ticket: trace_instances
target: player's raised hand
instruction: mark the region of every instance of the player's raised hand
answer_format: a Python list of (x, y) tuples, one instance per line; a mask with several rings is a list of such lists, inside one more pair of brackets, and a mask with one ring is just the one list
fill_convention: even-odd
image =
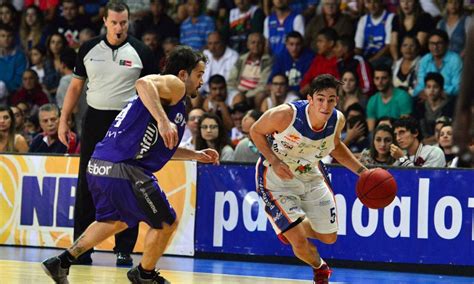
[(198, 157), (196, 160), (199, 162), (204, 163), (212, 163), (216, 165), (220, 164), (219, 163), (219, 154), (216, 150), (208, 148), (197, 152), (199, 156)]
[(69, 145), (69, 143), (68, 138), (70, 134), (70, 129), (66, 121), (60, 120), (58, 128), (58, 137), (61, 143), (65, 145), (67, 148)]
[(169, 149), (173, 149), (177, 144), (179, 139), (178, 138), (177, 126), (173, 123), (171, 122), (167, 119), (163, 119), (162, 121), (158, 122), (158, 130), (164, 142), (165, 147)]
[(288, 165), (281, 161), (282, 160), (278, 160), (270, 165), (272, 166), (275, 172), (281, 179), (286, 180), (292, 179), (294, 176)]

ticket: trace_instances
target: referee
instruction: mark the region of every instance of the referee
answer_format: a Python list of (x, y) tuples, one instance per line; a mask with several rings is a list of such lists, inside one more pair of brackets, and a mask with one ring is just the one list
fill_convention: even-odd
[[(70, 131), (67, 122), (77, 103), (87, 79), (87, 100), (88, 108), (82, 123), (82, 129), (80, 163), (74, 213), (74, 239), (77, 240), (85, 230), (95, 219), (95, 209), (88, 187), (86, 176), (87, 165), (96, 144), (103, 139), (109, 127), (120, 111), (135, 94), (135, 81), (139, 78), (149, 74), (158, 73), (158, 67), (153, 65), (154, 60), (152, 52), (141, 42), (127, 34), (129, 23), (129, 8), (123, 1), (111, 0), (106, 6), (104, 18), (104, 24), (107, 30), (106, 35), (97, 37), (86, 42), (80, 47), (73, 76), (65, 97), (58, 132), (59, 138), (63, 144), (68, 145), (67, 137)], [(116, 235), (114, 251), (117, 255), (117, 265), (132, 265), (133, 260), (130, 255), (135, 245), (138, 234), (138, 226), (126, 230)], [(91, 251), (78, 258), (78, 264), (92, 264)]]

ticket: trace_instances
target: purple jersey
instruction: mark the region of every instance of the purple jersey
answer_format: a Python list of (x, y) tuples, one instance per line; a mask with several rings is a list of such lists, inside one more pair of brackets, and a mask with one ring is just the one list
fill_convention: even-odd
[[(131, 165), (140, 167), (151, 172), (155, 172), (161, 169), (171, 158), (174, 154), (178, 146), (170, 150), (164, 144), (164, 142), (158, 131), (157, 123), (150, 113), (144, 105), (139, 97), (135, 97), (117, 116), (107, 132), (103, 140), (96, 145), (92, 158), (115, 163), (125, 163)], [(163, 106), (169, 120), (176, 124), (178, 132), (178, 145), (182, 138), (186, 123), (185, 114), (185, 96), (175, 105), (169, 106)]]

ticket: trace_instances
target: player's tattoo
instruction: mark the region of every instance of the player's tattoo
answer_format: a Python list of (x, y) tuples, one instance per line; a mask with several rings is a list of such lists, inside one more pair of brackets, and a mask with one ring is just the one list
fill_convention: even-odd
[(69, 250), (70, 254), (76, 257), (82, 254), (85, 250), (85, 249), (80, 243), (81, 241), (85, 236), (83, 233), (73, 244)]
[(366, 170), (367, 169), (363, 166), (361, 166), (356, 172), (359, 174)]

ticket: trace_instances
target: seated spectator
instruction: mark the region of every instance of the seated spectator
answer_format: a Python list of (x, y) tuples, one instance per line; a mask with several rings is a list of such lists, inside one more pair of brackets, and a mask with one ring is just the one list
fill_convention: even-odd
[[(453, 101), (448, 99), (443, 90), (444, 80), (440, 73), (429, 72), (425, 78), (425, 88), (424, 92), (427, 97), (421, 112), (416, 112), (416, 118), (420, 121), (420, 125), (423, 136), (428, 138), (435, 135), (434, 131), (436, 119), (442, 116), (453, 117), (454, 110), (455, 106)], [(437, 139), (438, 135), (434, 137)]]
[(53, 21), (57, 11), (57, 7), (59, 3), (59, 1), (54, 1), (56, 0), (50, 1), (44, 1), (28, 0), (24, 0), (24, 7), (29, 7), (33, 5), (37, 5), (45, 16), (45, 22), (49, 22)]
[(260, 110), (262, 113), (271, 108), (282, 104), (287, 103), (298, 100), (300, 97), (292, 92), (289, 92), (288, 83), (288, 79), (285, 75), (281, 74), (277, 74), (273, 77), (270, 89), (270, 96), (263, 100)]
[(463, 58), (465, 51), (468, 31), (471, 21), (471, 16), (467, 15), (464, 10), (464, 1), (460, 0), (447, 0), (446, 3), (445, 14), (441, 20), (437, 23), (437, 28), (443, 30), (448, 34), (449, 38), (449, 43), (448, 50), (455, 52)]
[(365, 115), (365, 112), (363, 106), (358, 103), (354, 103), (347, 107), (347, 108), (344, 114), (345, 114), (346, 119), (350, 119), (352, 117), (361, 115)]
[(436, 119), (434, 127), (434, 132), (433, 130), (434, 135), (432, 136), (426, 137), (423, 139), (423, 143), (428, 145), (432, 145), (439, 146), (438, 141), (439, 134), (441, 127), (445, 124), (452, 124), (452, 119), (449, 117), (445, 116), (441, 116)]
[(448, 50), (449, 38), (446, 32), (438, 29), (431, 32), (428, 38), (428, 47), (430, 52), (422, 57), (420, 61), (417, 73), (417, 83), (413, 95), (416, 96), (420, 95), (420, 99), (423, 100), (427, 98), (423, 91), (425, 87), (424, 84), (424, 79), (429, 72), (436, 72), (441, 74), (444, 79), (444, 92), (450, 97), (454, 98), (458, 95), (460, 86), (460, 79), (463, 67), (463, 63), (461, 57), (456, 53)]
[(67, 46), (67, 40), (61, 33), (55, 32), (48, 37), (46, 41), (46, 58), (44, 66), (45, 74), (43, 81), (43, 84), (48, 94), (53, 96), (56, 92), (61, 77), (60, 70), (61, 64), (60, 60), (60, 56), (62, 52)]
[(369, 133), (365, 115), (356, 115), (358, 116), (353, 116), (347, 119), (346, 132), (342, 134), (341, 138), (346, 146), (350, 149), (352, 153), (356, 154), (360, 153), (370, 145), (368, 135), (369, 137)]
[(356, 103), (362, 106), (366, 106), (366, 97), (362, 93), (361, 89), (359, 87), (358, 78), (352, 70), (348, 70), (343, 73), (341, 81), (344, 83), (338, 90), (338, 97), (339, 97), (337, 105), (338, 109), (345, 113), (348, 107)]
[(298, 31), (293, 31), (287, 34), (285, 42), (285, 48), (283, 52), (274, 57), (274, 60), (271, 74), (269, 78), (269, 84), (276, 74), (285, 74), (288, 80), (289, 89), (299, 94), (300, 90), (300, 84), (304, 74), (307, 72), (315, 55), (309, 48), (304, 47), (302, 35)]
[(231, 108), (236, 104), (245, 101), (245, 97), (239, 93), (232, 93), (232, 95), (228, 95), (226, 81), (224, 77), (220, 75), (214, 75), (210, 78), (209, 83), (210, 91), (203, 104), (203, 108), (205, 112), (211, 112), (217, 114), (222, 120), (226, 129), (226, 130), (230, 131), (234, 125), (231, 118), (229, 108)]
[(183, 22), (180, 27), (180, 38), (181, 44), (189, 46), (197, 50), (202, 50), (205, 48), (208, 35), (212, 32), (216, 30), (215, 23), (213, 19), (205, 15), (200, 13), (200, 5), (201, 1), (197, 0), (186, 0), (186, 6), (189, 17), (185, 20)]
[(39, 107), (49, 102), (47, 95), (43, 91), (41, 86), (39, 82), (38, 76), (35, 71), (29, 69), (23, 72), (23, 82), (21, 87), (11, 98), (11, 104), (16, 105), (22, 102), (28, 104), (30, 108), (30, 113), (25, 114), (28, 116), (36, 113)]
[(230, 10), (229, 19), (229, 46), (241, 54), (248, 52), (246, 44), (248, 35), (254, 32), (263, 33), (263, 24), (265, 19), (265, 15), (260, 7), (253, 4), (251, 0), (234, 0), (235, 5), (236, 7)]
[(231, 131), (230, 134), (231, 144), (234, 148), (238, 143), (239, 141), (245, 137), (245, 134), (243, 133), (242, 126), (242, 120), (245, 115), (250, 108), (247, 103), (243, 102), (236, 104), (231, 110), (231, 115), (234, 126)]
[(337, 34), (335, 30), (331, 28), (323, 28), (318, 34), (316, 39), (316, 43), (318, 48), (318, 53), (312, 62), (310, 67), (304, 75), (303, 79), (300, 84), (300, 93), (304, 95), (309, 91), (311, 81), (318, 76), (324, 74), (330, 74), (336, 77), (339, 77), (337, 66), (337, 58), (334, 52), (334, 48), (336, 44), (338, 38)]
[(316, 45), (316, 38), (320, 31), (324, 28), (330, 28), (334, 29), (339, 36), (347, 36), (353, 38), (354, 36), (354, 27), (351, 17), (340, 12), (340, 0), (322, 0), (321, 9), (321, 15), (317, 15), (312, 18), (306, 25), (305, 30), (305, 38), (306, 46), (309, 46), (314, 52), (318, 52), (318, 49)]
[(392, 143), (390, 151), (391, 155), (396, 161), (394, 165), (405, 167), (411, 167), (415, 166), (420, 167), (445, 167), (446, 163), (443, 151), (438, 146), (425, 145), (422, 143), (423, 137), (421, 130), (416, 119), (409, 117), (411, 118), (404, 118), (394, 121), (394, 132), (398, 146)]
[(393, 126), (395, 119), (387, 116), (386, 116), (379, 118), (376, 122), (376, 128), (381, 125), (386, 125), (393, 129)]
[(263, 34), (266, 41), (266, 49), (269, 54), (276, 55), (280, 54), (284, 49), (286, 36), (289, 32), (296, 31), (303, 35), (305, 34), (304, 23), (304, 19), (302, 15), (291, 10), (288, 0), (272, 0), (273, 6), (272, 12), (265, 18)]
[(15, 122), (15, 133), (18, 134), (19, 134), (26, 138), (25, 136), (26, 134), (24, 128), (25, 120), (25, 116), (22, 110), (19, 108), (15, 106), (11, 106), (10, 108), (12, 111), (14, 116)]
[(23, 50), (27, 53), (31, 52), (31, 48), (40, 44), (43, 45), (45, 40), (43, 33), (44, 29), (44, 18), (43, 14), (40, 9), (36, 6), (30, 6), (23, 10), (21, 19), (20, 28), (20, 39)]
[(24, 153), (28, 151), (28, 145), (25, 139), (22, 135), (16, 133), (15, 120), (13, 112), (10, 108), (4, 105), (0, 105), (0, 152), (13, 153)]
[(170, 37), (177, 38), (179, 37), (179, 27), (170, 16), (166, 13), (167, 3), (169, 1), (163, 0), (149, 0), (149, 10), (144, 17), (136, 21), (134, 26), (135, 34), (134, 32), (136, 38), (142, 38), (146, 30), (147, 31), (154, 31), (157, 35), (160, 41)]
[(34, 70), (37, 73), (40, 85), (41, 84), (43, 84), (45, 75), (45, 61), (46, 51), (43, 46), (37, 45), (33, 47), (32, 47), (29, 54), (30, 65), (30, 69)]
[(162, 71), (164, 67), (166, 62), (167, 57), (175, 47), (179, 45), (179, 41), (178, 38), (166, 38), (162, 43), (163, 56), (160, 61), (159, 64), (160, 71), (161, 69)]
[(364, 0), (366, 10), (367, 9), (368, 13), (360, 18), (358, 22), (355, 38), (356, 50), (356, 54), (364, 56), (374, 66), (381, 64), (391, 65), (391, 58), (389, 55), (390, 37), (392, 29), (393, 14), (384, 9), (383, 2), (382, 0)]
[(203, 76), (203, 84), (200, 90), (203, 93), (209, 93), (209, 80), (212, 76), (217, 74), (223, 76), (228, 81), (230, 71), (235, 64), (239, 57), (239, 54), (234, 50), (227, 46), (226, 45), (224, 37), (220, 33), (216, 32), (212, 32), (208, 35), (207, 42), (207, 49), (202, 52), (208, 59), (207, 67)]
[(414, 36), (407, 35), (402, 39), (401, 49), (401, 53), (402, 57), (395, 62), (393, 66), (393, 71), (392, 80), (393, 86), (404, 90), (412, 96), (415, 87), (416, 79), (416, 72), (418, 68), (418, 64), (420, 59), (419, 54), (420, 46), (417, 39)]
[(364, 165), (369, 166), (394, 165), (395, 160), (390, 154), (391, 144), (395, 143), (395, 137), (392, 129), (390, 126), (382, 124), (375, 128), (371, 144), (369, 149), (365, 149), (360, 155), (359, 159)]
[(403, 39), (407, 36), (409, 36), (417, 40), (419, 47), (418, 51), (424, 55), (427, 45), (427, 40), (428, 34), (433, 28), (434, 22), (433, 24), (432, 18), (429, 14), (425, 13), (421, 7), (419, 0), (402, 0), (400, 3), (399, 10), (393, 19), (390, 46), (390, 52), (394, 61), (397, 61), (401, 56), (400, 51)]
[(56, 95), (56, 102), (59, 108), (62, 109), (67, 90), (72, 79), (73, 75), (73, 71), (75, 66), (76, 54), (74, 50), (70, 48), (66, 48), (62, 53), (60, 57), (61, 65), (60, 71), (62, 75), (59, 84)]
[[(41, 130), (38, 119), (38, 115), (36, 113), (36, 115), (25, 117), (24, 129), (25, 131), (25, 136), (24, 136), (29, 146), (31, 143), (36, 136), (41, 132)], [(22, 105), (22, 103), (21, 102), (18, 106)]]
[(343, 36), (338, 38), (334, 51), (338, 61), (337, 60), (338, 77), (342, 78), (342, 75), (347, 71), (351, 71), (357, 75), (358, 86), (364, 95), (368, 97), (373, 94), (375, 88), (373, 80), (373, 73), (372, 68), (370, 65), (362, 56), (354, 54), (355, 45), (354, 41), (352, 37)]
[[(89, 28), (84, 28), (86, 29), (82, 29), (79, 34), (79, 45), (82, 46), (82, 44), (88, 41), (94, 37), (96, 36), (96, 32), (93, 29)], [(101, 19), (102, 21), (102, 18)]]
[(231, 161), (233, 157), (233, 149), (230, 145), (230, 142), (228, 136), (221, 119), (216, 115), (212, 113), (204, 113), (199, 122), (199, 128), (200, 130), (196, 138), (195, 150), (202, 150), (207, 148), (211, 148), (215, 150), (219, 153), (220, 157), (220, 161)]
[(438, 138), (438, 142), (439, 146), (443, 151), (445, 158), (447, 167), (453, 168), (457, 167), (457, 163), (459, 159), (456, 155), (453, 150), (454, 143), (453, 142), (453, 128), (451, 124), (443, 124), (443, 125), (440, 130)]
[(156, 31), (154, 30), (147, 30), (143, 32), (141, 39), (144, 44), (152, 51), (154, 59), (157, 65), (158, 65), (163, 56), (163, 52), (159, 37)]
[(40, 107), (38, 114), (40, 126), (43, 132), (37, 135), (33, 140), (30, 146), (29, 152), (34, 153), (77, 153), (79, 143), (77, 135), (71, 131), (68, 135), (68, 139), (69, 143), (68, 147), (61, 143), (58, 138), (59, 114), (59, 110), (57, 106), (53, 104), (47, 104)]
[(4, 24), (0, 23), (0, 82), (4, 83), (9, 94), (15, 93), (20, 86), (22, 79), (22, 75), (25, 70), (27, 66), (27, 59), (25, 55), (21, 49), (15, 46), (14, 37), (14, 33), (11, 27)]
[(248, 36), (247, 46), (250, 51), (240, 56), (235, 65), (230, 71), (228, 83), (229, 95), (234, 96), (236, 92), (245, 95), (249, 103), (257, 108), (259, 107), (264, 97), (264, 91), (271, 71), (273, 60), (268, 54), (264, 54), (264, 39), (262, 35), (258, 33), (253, 33)]
[(391, 79), (391, 69), (387, 66), (380, 66), (375, 68), (374, 79), (375, 85), (378, 91), (378, 92), (369, 99), (367, 106), (367, 121), (370, 132), (375, 128), (375, 121), (384, 116), (391, 117), (397, 119), (401, 117), (407, 116), (412, 113), (412, 100), (409, 94), (403, 90), (398, 88), (394, 88)]
[(254, 110), (249, 110), (242, 120), (242, 131), (246, 136), (241, 140), (240, 140), (235, 149), (233, 157), (233, 161), (240, 162), (245, 162), (256, 163), (260, 155), (259, 151), (253, 143), (249, 134), (251, 126), (259, 119), (262, 114), (261, 112)]
[(196, 142), (196, 138), (200, 130), (198, 126), (198, 122), (201, 117), (203, 116), (204, 112), (204, 110), (200, 108), (194, 108), (189, 112), (188, 117), (186, 124), (186, 128), (181, 141), (180, 146), (181, 147), (192, 150), (196, 149), (195, 148)]

